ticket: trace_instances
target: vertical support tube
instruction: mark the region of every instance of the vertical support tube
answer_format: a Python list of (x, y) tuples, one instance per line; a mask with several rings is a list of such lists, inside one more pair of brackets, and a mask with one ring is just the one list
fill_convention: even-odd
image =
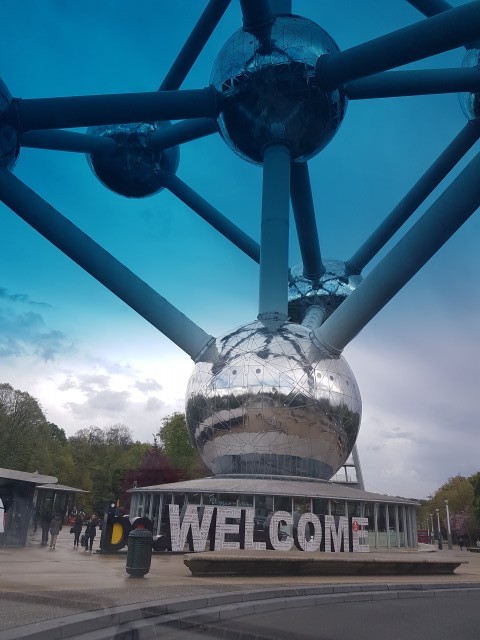
[(400, 530), (399, 515), (399, 511), (398, 504), (396, 504), (395, 507), (395, 519), (396, 539), (396, 544), (397, 548), (400, 548)]
[(287, 320), (288, 316), (288, 246), (289, 224), (290, 182), (290, 150), (285, 144), (272, 144), (266, 147), (263, 156), (263, 179), (260, 268), (259, 307), (259, 320), (275, 323), (275, 328)]
[(390, 548), (390, 522), (389, 505), (387, 502), (385, 505), (385, 523), (386, 527), (387, 543), (387, 548)]
[(356, 472), (357, 482), (361, 491), (365, 490), (363, 476), (358, 451), (356, 443), (352, 450), (352, 456)]
[(378, 503), (374, 503), (374, 548), (378, 548), (378, 518), (379, 505)]

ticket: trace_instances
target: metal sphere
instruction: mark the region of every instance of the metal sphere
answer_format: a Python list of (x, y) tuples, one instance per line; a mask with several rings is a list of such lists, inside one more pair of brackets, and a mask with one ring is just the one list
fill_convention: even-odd
[(346, 264), (340, 260), (328, 259), (323, 261), (326, 272), (315, 282), (303, 276), (303, 267), (299, 265), (292, 268), (289, 275), (288, 308), (289, 317), (292, 322), (301, 323), (308, 308), (313, 305), (321, 306), (327, 318), (362, 281), (361, 275), (350, 274)]
[(217, 354), (214, 361), (197, 363), (188, 384), (186, 399), (186, 419), (190, 435), (207, 466), (216, 474), (286, 475), (330, 479), (348, 458), (357, 437), (361, 416), (361, 400), (359, 390), (351, 369), (343, 358), (329, 359), (314, 346), (305, 327), (288, 322), (275, 332), (270, 332), (259, 320), (243, 326), (216, 340)]
[(117, 149), (114, 153), (98, 152), (86, 156), (90, 167), (98, 179), (111, 190), (123, 196), (131, 198), (140, 198), (152, 195), (160, 191), (163, 187), (162, 172), (176, 173), (179, 162), (179, 150), (178, 146), (163, 150), (149, 144), (149, 135), (163, 128), (170, 126), (169, 122), (156, 122), (154, 123), (136, 123), (90, 127), (87, 131), (88, 134), (113, 138), (117, 144)]
[(0, 168), (5, 168), (12, 169), (16, 162), (19, 153), (20, 147), (18, 131), (18, 123), (14, 111), (11, 107), (12, 97), (8, 89), (0, 77)]
[[(476, 120), (480, 115), (480, 93), (465, 92), (459, 94), (460, 103), (465, 116), (470, 120)], [(480, 67), (480, 49), (476, 47), (473, 47), (468, 49), (462, 63), (462, 67)]]
[(293, 160), (305, 161), (317, 154), (332, 138), (342, 122), (346, 107), (346, 99), (343, 89), (328, 91), (321, 89), (316, 80), (315, 65), (320, 55), (339, 51), (336, 43), (322, 28), (310, 20), (294, 15), (279, 15), (273, 23), (252, 34), (240, 29), (228, 40), (215, 60), (210, 79), (211, 83), (221, 93), (223, 100), (222, 112), (218, 120), (220, 132), (227, 143), (238, 155), (255, 163), (262, 163), (262, 156), (265, 146), (273, 142), (281, 142), (289, 145)]

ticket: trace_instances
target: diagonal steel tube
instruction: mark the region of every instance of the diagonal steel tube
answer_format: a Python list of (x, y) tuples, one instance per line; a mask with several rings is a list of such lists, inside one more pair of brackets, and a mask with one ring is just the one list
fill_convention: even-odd
[(420, 205), (433, 191), (480, 137), (480, 122), (470, 122), (462, 130), (392, 211), (359, 249), (346, 263), (352, 273), (360, 273), (366, 265), (383, 247), (417, 209)]
[(158, 91), (175, 90), (180, 87), (224, 13), (230, 3), (231, 0), (210, 0), (195, 26), (164, 79)]
[(365, 278), (361, 284), (357, 287), (320, 327), (311, 334), (313, 341), (332, 355), (337, 357), (344, 348), (368, 323), (408, 282), (480, 206), (480, 154), (478, 154), (463, 170), (436, 201), (396, 245)]
[(326, 89), (333, 89), (346, 82), (401, 66), (469, 43), (480, 37), (480, 3), (478, 0), (444, 12), (399, 30), (346, 50), (322, 56), (318, 59), (316, 72), (319, 83)]
[(163, 173), (163, 185), (213, 227), (256, 262), (260, 262), (260, 249), (258, 244), (204, 199), (196, 192), (174, 174), (170, 173)]
[(345, 86), (346, 95), (350, 99), (364, 99), (447, 93), (468, 92), (480, 92), (480, 69), (473, 67), (472, 68), (442, 69), (385, 72), (349, 82)]
[(308, 167), (307, 163), (295, 163), (291, 163), (291, 197), (292, 205), (303, 264), (303, 272), (305, 277), (314, 281), (318, 280), (325, 271), (322, 261), (316, 221)]
[(46, 129), (26, 132), (21, 139), (21, 146), (26, 147), (73, 152), (88, 153), (114, 152), (117, 148), (117, 144), (112, 138), (54, 129)]
[(259, 320), (283, 323), (288, 317), (288, 249), (289, 227), (290, 187), (290, 170), (291, 156), (289, 148), (282, 144), (271, 144), (264, 149), (263, 160), (263, 181), (260, 264), (259, 303)]
[(39, 129), (54, 129), (161, 120), (208, 117), (206, 118), (216, 118), (219, 113), (218, 95), (213, 88), (209, 87), (205, 89), (143, 93), (117, 94), (15, 100), (21, 129), (25, 131)]
[(450, 10), (453, 6), (444, 0), (407, 0), (409, 3), (426, 16), (429, 17), (436, 15), (442, 12)]
[(209, 118), (201, 118), (197, 119), (185, 120), (174, 124), (168, 127), (156, 131), (148, 135), (148, 143), (151, 147), (156, 148), (164, 149), (203, 137), (211, 134), (217, 131), (217, 127), (216, 120)]
[(145, 319), (194, 359), (215, 339), (189, 319), (131, 271), (7, 170), (3, 168), (0, 172), (0, 200), (26, 222)]

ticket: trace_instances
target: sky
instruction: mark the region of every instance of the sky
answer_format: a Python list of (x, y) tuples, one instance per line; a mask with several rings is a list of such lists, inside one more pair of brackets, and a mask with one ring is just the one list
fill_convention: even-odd
[[(188, 356), (0, 203), (0, 380), (37, 397), (49, 420), (64, 428), (68, 435), (91, 425), (105, 427), (121, 422), (130, 427), (136, 440), (151, 441), (165, 416), (184, 409), (184, 392), (194, 364)], [(480, 222), (478, 211), (347, 347), (343, 354), (355, 373), (364, 405), (358, 448), (367, 490), (423, 499), (453, 475), (479, 472), (478, 417), (478, 320), (480, 316), (478, 239)], [(257, 317), (258, 266), (167, 191), (145, 199), (124, 199), (105, 188), (92, 173), (83, 154), (23, 148), (14, 171), (16, 175), (204, 329), (215, 337)], [(204, 7), (202, 1), (119, 0), (68, 2), (53, 0), (25, 4), (6, 0), (1, 7), (3, 28), (0, 43), (0, 75), (14, 97), (30, 98), (156, 90)], [(467, 122), (455, 95), (350, 101), (343, 124), (334, 139), (309, 165), (323, 257), (346, 260), (351, 256)], [(261, 169), (235, 156), (218, 134), (182, 145), (177, 175), (257, 241), (260, 235)], [(405, 1), (294, 0), (294, 12), (320, 24), (343, 50), (417, 21), (423, 17)], [(183, 89), (208, 86), (213, 60), (225, 41), (242, 24), (238, 3), (234, 0), (183, 84)], [(409, 68), (460, 67), (465, 51), (459, 49), (415, 64)], [(441, 187), (364, 271), (365, 276), (441, 191)], [(291, 267), (301, 260), (292, 222), (289, 261)], [(460, 169), (476, 153), (474, 148), (459, 165)]]

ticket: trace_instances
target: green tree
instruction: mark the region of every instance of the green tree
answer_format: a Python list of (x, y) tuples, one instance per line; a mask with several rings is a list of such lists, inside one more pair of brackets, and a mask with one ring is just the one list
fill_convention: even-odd
[(157, 434), (161, 442), (161, 449), (169, 458), (174, 467), (183, 471), (190, 477), (199, 477), (208, 474), (208, 472), (190, 439), (184, 413), (176, 412), (162, 419), (162, 426)]
[(444, 534), (446, 534), (446, 513), (445, 500), (448, 500), (449, 511), (452, 518), (461, 517), (463, 526), (471, 537), (475, 529), (474, 508), (474, 490), (471, 482), (463, 476), (458, 475), (451, 478), (435, 492), (429, 501), (429, 505), (430, 513), (434, 513), (434, 521), (436, 527), (436, 510), (438, 508)]

